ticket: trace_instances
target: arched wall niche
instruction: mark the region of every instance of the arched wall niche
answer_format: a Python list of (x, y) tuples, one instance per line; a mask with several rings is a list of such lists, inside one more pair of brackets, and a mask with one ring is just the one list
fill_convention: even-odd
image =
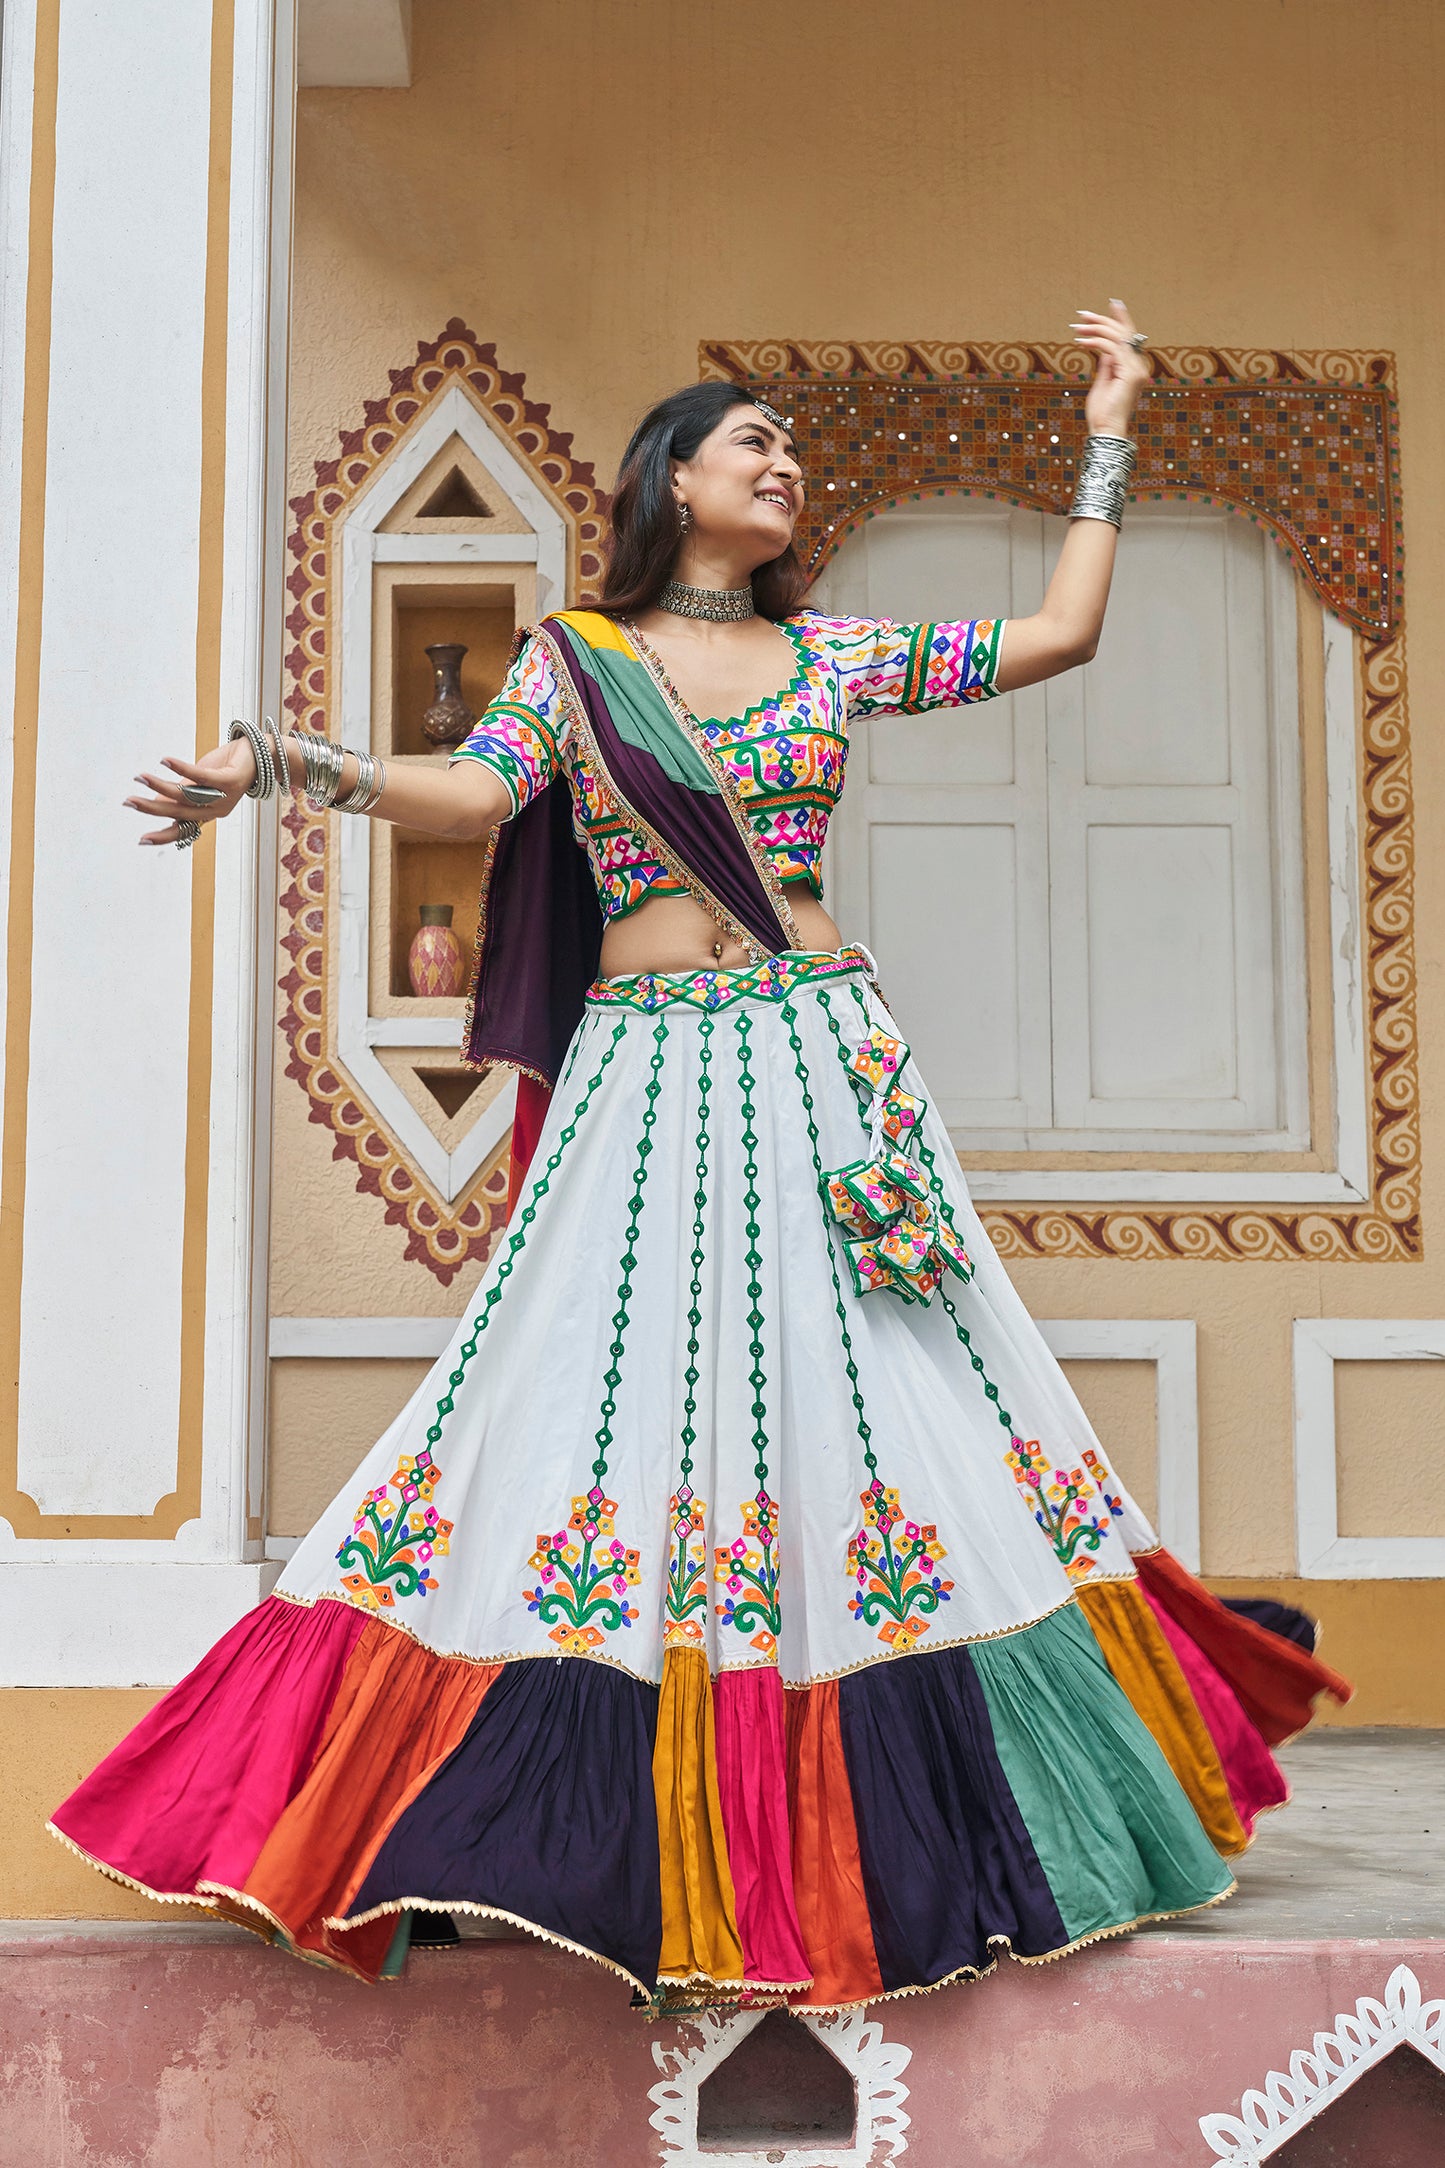
[[(341, 432), (339, 456), (317, 463), (315, 489), (292, 503), (287, 711), (295, 725), (379, 750), (388, 760), (441, 759), (418, 734), (429, 640), (466, 644), (461, 690), (475, 709), (496, 693), (515, 625), (596, 593), (605, 507), (591, 470), (490, 346), (455, 319), (364, 408), (359, 426)], [(298, 803), (283, 818), (282, 942), (291, 962), (280, 982), (288, 1075), (307, 1093), (310, 1119), (331, 1131), (334, 1156), (354, 1162), (357, 1189), (381, 1199), (385, 1221), (403, 1231), (406, 1256), (445, 1284), (487, 1254), (504, 1217), (513, 1084), (500, 1073), (475, 1083), (458, 1056), (463, 998), (418, 999), (406, 982), (406, 950), (420, 900), (448, 904), (469, 965), (484, 849), (396, 835), (378, 824), (318, 814)]]

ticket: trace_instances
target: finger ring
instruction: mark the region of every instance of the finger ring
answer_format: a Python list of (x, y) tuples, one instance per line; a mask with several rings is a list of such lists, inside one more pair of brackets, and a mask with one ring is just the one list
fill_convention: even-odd
[(223, 802), (225, 797), (224, 791), (215, 787), (194, 783), (183, 783), (180, 788), (180, 795), (187, 804), (196, 807), (206, 807)]
[(200, 836), (201, 831), (200, 824), (187, 820), (177, 822), (178, 832), (175, 846), (179, 850), (185, 850), (193, 846)]
[(1128, 343), (1136, 353), (1142, 352), (1148, 344), (1148, 336), (1140, 332), (1135, 332), (1130, 338)]

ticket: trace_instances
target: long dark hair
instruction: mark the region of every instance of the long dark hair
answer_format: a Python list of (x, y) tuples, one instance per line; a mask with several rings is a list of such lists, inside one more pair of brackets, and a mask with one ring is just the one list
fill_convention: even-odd
[[(731, 382), (704, 382), (685, 387), (654, 405), (636, 427), (623, 457), (611, 505), (611, 532), (599, 610), (623, 618), (652, 606), (669, 576), (684, 533), (671, 483), (670, 460), (690, 461), (732, 407), (755, 404), (746, 390)], [(758, 614), (777, 621), (797, 609), (810, 582), (791, 542), (780, 556), (756, 568), (751, 577)]]

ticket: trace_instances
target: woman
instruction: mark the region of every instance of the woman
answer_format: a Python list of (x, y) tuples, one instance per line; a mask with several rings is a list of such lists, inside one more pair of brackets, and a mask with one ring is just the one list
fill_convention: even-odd
[(399, 1968), (414, 1922), (465, 1911), (508, 1921), (613, 1966), (654, 2009), (763, 1998), (831, 2008), (983, 1974), (1002, 1950), (1028, 1961), (1222, 1898), (1256, 1813), (1286, 1796), (1268, 1745), (1307, 1722), (1315, 1692), (1349, 1690), (1314, 1661), (1307, 1621), (1235, 1616), (1170, 1559), (1122, 1487), (994, 1255), (866, 950), (847, 946), (822, 905), (817, 860), (842, 780), (848, 715), (967, 705), (1086, 661), (1100, 634), (1132, 452), (1127, 436), (1147, 368), (1119, 303), (1075, 327), (1096, 361), (1074, 518), (1041, 611), (1029, 619), (910, 627), (810, 613), (792, 540), (805, 482), (784, 419), (734, 385), (692, 386), (646, 416), (623, 459), (603, 601), (521, 634), (502, 692), (443, 774), (239, 724), (231, 744), (144, 781), (149, 845), (193, 841), (201, 823), (277, 786), (444, 837), (492, 838), (467, 1053), (520, 1070), (512, 1218), (451, 1348), (296, 1553), (274, 1596), (235, 1628), (57, 1812), (56, 1831), (100, 1867), (163, 1899), (200, 1902), (368, 1980)]

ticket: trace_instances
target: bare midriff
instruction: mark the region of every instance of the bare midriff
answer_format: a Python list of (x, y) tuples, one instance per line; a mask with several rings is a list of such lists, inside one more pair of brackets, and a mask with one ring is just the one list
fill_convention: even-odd
[[(650, 972), (669, 973), (744, 966), (751, 960), (744, 946), (727, 938), (705, 909), (688, 896), (653, 897), (633, 912), (612, 922), (606, 929), (601, 950), (600, 976), (612, 978)], [(788, 883), (785, 891), (797, 928), (797, 946), (806, 951), (836, 953), (843, 943), (838, 927), (804, 881)]]

